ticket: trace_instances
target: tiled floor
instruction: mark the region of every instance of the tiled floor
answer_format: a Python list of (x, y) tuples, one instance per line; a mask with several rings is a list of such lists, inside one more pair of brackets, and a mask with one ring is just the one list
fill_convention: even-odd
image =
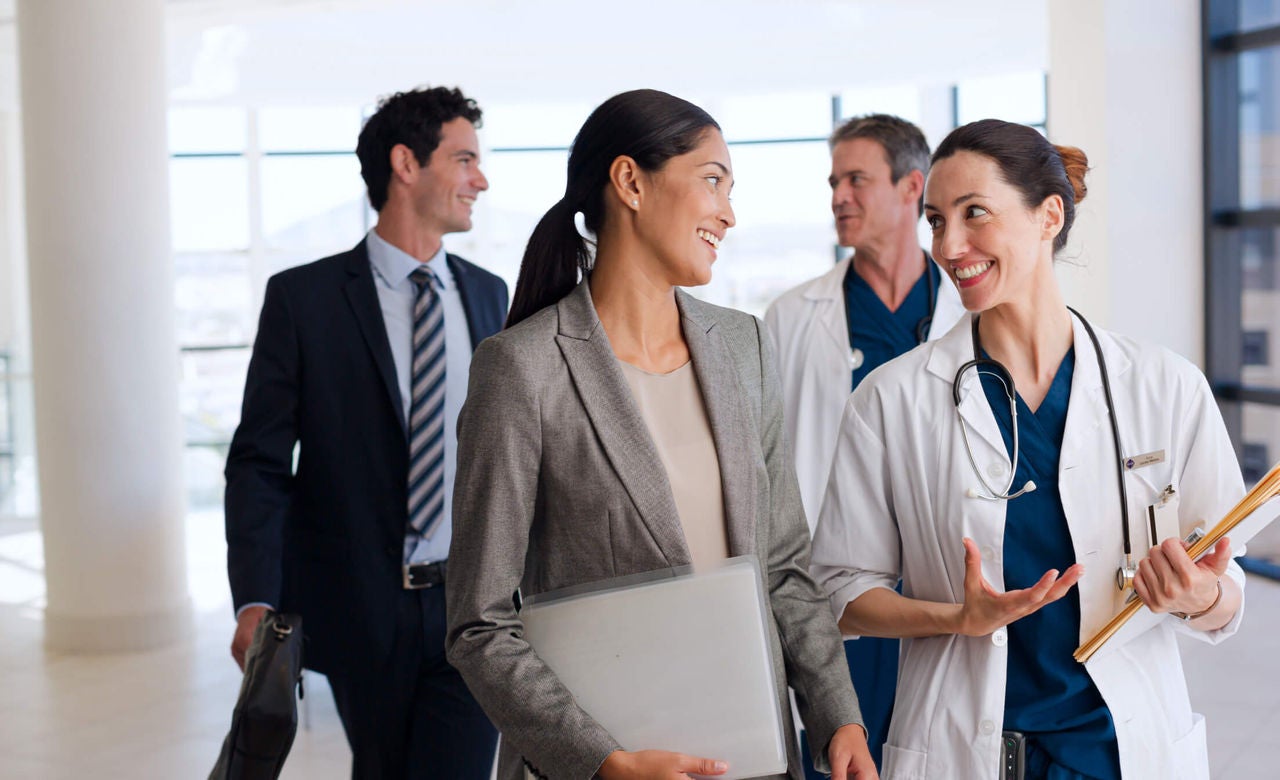
[[(219, 514), (194, 514), (188, 521), (189, 578), (196, 615), (194, 635), (186, 642), (150, 653), (80, 656), (49, 653), (42, 649), (41, 609), (43, 592), (38, 534), (33, 530), (0, 536), (0, 777), (53, 779), (85, 777), (157, 779), (206, 777), (216, 759), (238, 690), (240, 674), (228, 652), (232, 620), (225, 574), (225, 548)], [(309, 726), (300, 729), (282, 777), (295, 779), (349, 778), (350, 756), (324, 677), (308, 674), (302, 712)]]
[[(100, 656), (72, 656), (45, 652), (41, 647), (42, 565), (38, 532), (12, 524), (0, 525), (0, 778), (189, 778), (206, 776), (216, 756), (238, 689), (239, 673), (226, 651), (232, 627), (224, 567), (221, 520), (219, 514), (197, 513), (188, 520), (189, 577), (197, 615), (194, 634), (188, 642), (154, 652)], [(1248, 614), (1239, 636), (1215, 648), (1188, 641), (1183, 650), (1194, 704), (1208, 719), (1213, 777), (1266, 780), (1280, 776), (1280, 584), (1252, 577), (1248, 589)], [(350, 756), (324, 679), (309, 674), (303, 712), (310, 726), (300, 729), (283, 777), (319, 780), (348, 777)]]

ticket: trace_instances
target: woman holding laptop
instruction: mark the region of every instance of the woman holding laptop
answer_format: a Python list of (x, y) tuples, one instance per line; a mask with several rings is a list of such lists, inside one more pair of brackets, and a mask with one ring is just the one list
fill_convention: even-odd
[[(721, 757), (679, 755), (656, 745), (622, 745), (586, 712), (525, 639), (513, 592), (529, 595), (692, 563), (695, 569), (732, 556), (756, 556), (765, 579), (769, 639), (791, 778), (802, 778), (786, 689), (793, 686), (817, 756), (829, 757), (835, 778), (875, 778), (835, 622), (808, 572), (808, 536), (795, 475), (784, 445), (779, 385), (764, 326), (747, 314), (703, 303), (677, 288), (707, 284), (721, 241), (735, 220), (728, 196), (734, 180), (727, 147), (715, 121), (698, 107), (661, 91), (639, 90), (616, 95), (593, 111), (573, 142), (565, 196), (545, 214), (528, 242), (506, 331), (482, 343), (473, 358), (468, 398), (459, 420), (459, 453), (450, 566), (448, 655), (503, 735), (499, 777), (519, 778), (522, 768), (549, 778), (674, 778), (727, 772)], [(574, 226), (577, 213), (594, 239), (594, 251)]]

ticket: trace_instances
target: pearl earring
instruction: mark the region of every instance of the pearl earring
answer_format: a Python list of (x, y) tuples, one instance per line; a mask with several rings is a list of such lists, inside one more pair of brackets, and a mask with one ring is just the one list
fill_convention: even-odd
[(631, 203), (632, 207), (638, 207), (639, 203), (638, 199), (632, 199)]

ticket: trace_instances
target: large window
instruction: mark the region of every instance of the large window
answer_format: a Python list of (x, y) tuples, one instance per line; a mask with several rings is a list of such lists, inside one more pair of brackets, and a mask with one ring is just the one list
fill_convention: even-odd
[(171, 220), (176, 276), (178, 339), (182, 354), (181, 405), (186, 430), (188, 495), (191, 508), (220, 505), (223, 485), (221, 473), (230, 439), (238, 420), (247, 364), (266, 278), (278, 270), (349, 248), (371, 224), (353, 146), (363, 117), (358, 107), (346, 108), (176, 108), (170, 112), (170, 152)]
[[(193, 508), (220, 504), (223, 486), (221, 472), (238, 417), (244, 379), (266, 279), (278, 270), (350, 248), (373, 223), (353, 149), (366, 108), (175, 108), (170, 115), (172, 227), (176, 268), (179, 341), (182, 351), (182, 409), (186, 427), (189, 500)], [(827, 270), (837, 256), (830, 212), (828, 135), (836, 122), (868, 112), (893, 113), (920, 124), (932, 145), (959, 122), (988, 115), (1045, 127), (1044, 73), (1035, 72), (931, 86), (907, 85), (844, 90), (839, 93), (807, 92), (712, 98), (688, 96), (711, 113), (723, 127), (732, 155), (736, 181), (732, 197), (738, 225), (728, 236), (711, 285), (691, 291), (702, 298), (759, 315), (782, 292)], [(537, 220), (563, 194), (569, 145), (593, 106), (587, 103), (487, 103), (480, 139), (490, 190), (478, 201), (473, 231), (445, 237), (445, 246), (501, 275), (514, 288), (525, 243)], [(6, 427), (0, 413), (0, 480), (4, 479)]]
[(1280, 324), (1280, 146), (1280, 5), (1272, 0), (1204, 0), (1204, 12), (1206, 267), (1206, 370), (1241, 457), (1247, 482), (1256, 481), (1280, 456)]

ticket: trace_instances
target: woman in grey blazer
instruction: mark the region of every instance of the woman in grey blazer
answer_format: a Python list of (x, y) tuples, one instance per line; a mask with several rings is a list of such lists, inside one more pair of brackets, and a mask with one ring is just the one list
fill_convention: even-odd
[[(715, 120), (689, 102), (651, 89), (617, 94), (594, 111), (573, 142), (565, 197), (542, 218), (528, 243), (506, 330), (482, 343), (473, 357), (468, 398), (461, 414), (448, 592), (448, 655), (502, 735), (501, 778), (519, 778), (523, 768), (548, 778), (673, 778), (724, 773), (723, 763), (656, 750), (629, 752), (583, 710), (525, 640), (512, 596), (518, 587), (525, 595), (728, 556), (756, 555), (765, 574), (776, 682), (786, 728), (790, 778), (802, 778), (785, 688), (792, 685), (816, 756), (829, 758), (836, 777), (876, 777), (831, 610), (808, 574), (809, 540), (791, 460), (785, 450), (779, 384), (764, 325), (750, 315), (700, 302), (676, 288), (707, 284), (720, 240), (735, 221), (727, 195), (733, 182), (728, 151)], [(641, 388), (684, 382), (679, 410), (654, 404)], [(577, 212), (597, 239), (594, 257), (574, 226)], [(667, 415), (679, 411), (695, 422), (673, 433)], [(685, 469), (719, 478), (690, 484)]]

